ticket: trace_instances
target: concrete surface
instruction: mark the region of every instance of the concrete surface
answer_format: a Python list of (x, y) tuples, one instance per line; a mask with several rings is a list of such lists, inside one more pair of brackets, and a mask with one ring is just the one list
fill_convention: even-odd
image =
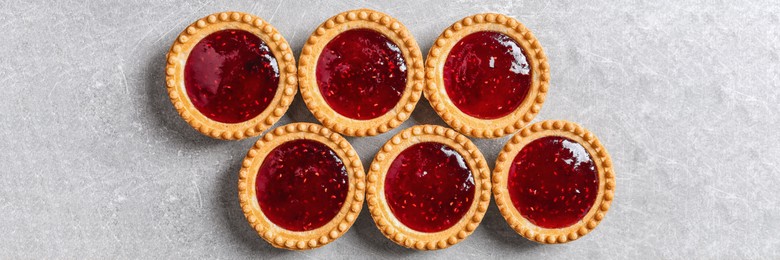
[[(780, 170), (780, 116), (780, 4), (772, 1), (558, 1), (551, 3), (524, 1), (386, 1), (346, 3), (283, 1), (224, 3), (208, 1), (0, 1), (0, 258), (146, 258), (418, 258), (463, 259), (469, 258), (640, 259), (780, 258)], [(601, 138), (613, 157), (617, 175), (616, 199), (607, 217), (592, 234), (566, 245), (535, 245), (514, 234), (492, 204), (479, 229), (465, 241), (447, 250), (420, 253), (402, 248), (382, 237), (365, 209), (348, 234), (324, 248), (300, 253), (272, 249), (248, 227), (238, 207), (236, 185), (240, 161), (256, 138), (235, 142), (211, 140), (193, 130), (176, 114), (164, 91), (164, 56), (174, 38), (190, 22), (214, 12), (236, 9), (261, 16), (278, 28), (297, 52), (316, 25), (338, 12), (363, 7), (376, 9), (397, 17), (411, 30), (425, 53), (441, 31), (456, 20), (473, 13), (491, 11), (515, 16), (536, 34), (549, 56), (552, 78), (550, 94), (537, 120), (566, 119), (581, 123)], [(367, 166), (378, 147), (398, 130), (380, 136), (350, 139)], [(421, 123), (443, 124), (424, 99), (402, 128)], [(297, 121), (315, 121), (298, 97), (279, 125)], [(491, 164), (506, 138), (495, 140), (475, 140)]]

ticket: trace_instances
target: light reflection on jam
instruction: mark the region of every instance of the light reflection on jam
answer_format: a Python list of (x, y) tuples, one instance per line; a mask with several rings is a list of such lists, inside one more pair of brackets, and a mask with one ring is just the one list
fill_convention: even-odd
[(268, 107), (276, 92), (279, 82), (279, 71), (277, 61), (266, 44), (258, 36), (243, 30), (223, 30), (212, 33), (204, 38), (195, 45), (189, 55), (184, 70), (184, 78), (187, 94), (193, 105), (204, 115), (213, 120), (224, 123), (238, 123), (246, 121), (255, 117)]
[(466, 36), (453, 46), (448, 55), (443, 70), (443, 79), (445, 88), (450, 99), (464, 113), (477, 118), (486, 119), (493, 119), (505, 116), (517, 109), (526, 97), (530, 88), (532, 74), (524, 51), (516, 41), (503, 33), (488, 31), (480, 31)]
[(294, 231), (303, 231), (312, 230), (320, 227), (332, 220), (341, 209), (345, 201), (349, 188), (347, 171), (342, 161), (335, 152), (325, 145), (316, 141), (300, 139), (284, 143), (273, 149), (266, 157), (257, 173), (256, 186), (256, 196), (261, 209), (270, 221), (283, 228)]
[(398, 103), (406, 87), (407, 69), (403, 55), (399, 47), (387, 37), (378, 32), (368, 29), (353, 29), (341, 33), (331, 40), (323, 49), (319, 57), (316, 70), (317, 84), (322, 95), (328, 105), (341, 115), (354, 119), (365, 120), (371, 119), (384, 115)]
[(546, 228), (563, 228), (573, 225), (584, 217), (594, 204), (598, 191), (599, 186), (598, 173), (591, 157), (582, 145), (567, 138), (556, 136), (549, 136), (535, 140), (524, 146), (514, 159), (508, 175), (508, 189), (513, 204), (523, 216), (535, 225)]
[(475, 192), (473, 176), (464, 159), (458, 152), (443, 144), (434, 142), (425, 142), (413, 145), (401, 152), (392, 163), (387, 172), (385, 183), (385, 196), (391, 210), (396, 218), (408, 227), (421, 232), (436, 232), (444, 230), (456, 224), (467, 212), (472, 204)]

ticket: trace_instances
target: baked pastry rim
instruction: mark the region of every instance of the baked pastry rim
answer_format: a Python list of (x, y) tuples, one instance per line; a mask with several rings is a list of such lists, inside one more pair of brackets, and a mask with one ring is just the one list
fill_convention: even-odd
[[(516, 132), (530, 122), (539, 112), (544, 102), (549, 86), (550, 75), (546, 56), (539, 42), (531, 32), (524, 25), (513, 18), (501, 14), (489, 13), (470, 15), (453, 24), (441, 33), (430, 49), (426, 61), (426, 85), (424, 92), (432, 107), (447, 124), (459, 132), (469, 136), (480, 138), (496, 138)], [(449, 99), (443, 81), (443, 68), (450, 50), (464, 37), (472, 33), (481, 31), (494, 31), (502, 33), (512, 38), (520, 44), (524, 51), (532, 72), (532, 81), (528, 94), (518, 108), (508, 115), (494, 119), (482, 119), (471, 116), (463, 112)]]
[[(297, 91), (297, 69), (293, 54), (290, 46), (284, 38), (272, 25), (258, 17), (240, 12), (222, 12), (212, 14), (197, 20), (188, 26), (177, 37), (166, 56), (166, 82), (167, 90), (170, 100), (181, 117), (192, 127), (203, 134), (214, 138), (226, 140), (237, 140), (258, 135), (270, 127), (283, 116), (289, 107)], [(195, 45), (210, 34), (224, 29), (234, 29), (247, 31), (257, 36), (266, 43), (276, 59), (279, 66), (280, 78), (276, 93), (266, 109), (253, 118), (243, 122), (235, 123), (225, 123), (212, 120), (201, 113), (192, 103), (186, 91), (184, 80), (184, 69), (190, 53)]]
[[(578, 239), (596, 228), (609, 209), (614, 198), (615, 178), (611, 159), (607, 151), (596, 137), (591, 132), (575, 123), (562, 120), (548, 120), (533, 124), (523, 129), (509, 140), (498, 155), (492, 178), (494, 197), (499, 210), (508, 223), (517, 233), (530, 240), (544, 244), (564, 243)], [(532, 141), (547, 136), (560, 136), (568, 138), (581, 144), (588, 152), (595, 163), (598, 172), (599, 188), (595, 202), (587, 214), (577, 223), (565, 228), (550, 229), (537, 226), (523, 217), (513, 204), (507, 188), (508, 174), (509, 169), (516, 155), (524, 146)]]
[[(298, 79), (300, 83), (301, 95), (305, 103), (314, 116), (325, 126), (339, 133), (350, 136), (371, 136), (383, 133), (397, 127), (409, 118), (421, 96), (424, 83), (424, 70), (423, 58), (418, 45), (411, 33), (404, 25), (391, 16), (377, 11), (366, 9), (359, 9), (340, 13), (328, 19), (316, 28), (303, 47), (299, 60)], [(316, 79), (316, 69), (319, 56), (325, 45), (339, 34), (345, 31), (360, 28), (369, 29), (379, 32), (394, 42), (402, 52), (407, 66), (407, 82), (405, 90), (396, 106), (381, 116), (366, 120), (360, 120), (341, 115), (328, 105), (321, 94)]]
[[(446, 248), (467, 238), (478, 226), (482, 220), (490, 202), (491, 191), (490, 170), (483, 156), (477, 147), (465, 136), (451, 129), (440, 126), (428, 125), (417, 125), (399, 132), (384, 144), (376, 156), (369, 169), (367, 185), (367, 195), (368, 207), (376, 225), (387, 238), (400, 245), (420, 250), (433, 250)], [(446, 144), (463, 156), (471, 171), (475, 181), (475, 189), (474, 199), (469, 210), (456, 224), (449, 228), (438, 232), (422, 232), (414, 230), (404, 225), (394, 216), (387, 203), (384, 193), (385, 177), (389, 166), (402, 151), (414, 144), (422, 142), (437, 142)]]
[[(242, 210), (248, 222), (259, 235), (275, 247), (293, 250), (304, 250), (320, 247), (337, 239), (346, 232), (354, 223), (362, 209), (365, 196), (365, 175), (362, 164), (356, 152), (346, 139), (340, 135), (322, 126), (309, 123), (293, 123), (273, 129), (260, 138), (248, 152), (242, 163), (242, 167), (239, 172), (238, 191), (239, 199)], [(270, 221), (265, 215), (259, 206), (256, 195), (255, 184), (257, 173), (268, 153), (281, 144), (298, 139), (305, 139), (317, 141), (324, 144), (333, 150), (342, 160), (349, 176), (349, 188), (346, 200), (337, 215), (327, 223), (316, 229), (305, 231), (293, 231), (282, 228)]]

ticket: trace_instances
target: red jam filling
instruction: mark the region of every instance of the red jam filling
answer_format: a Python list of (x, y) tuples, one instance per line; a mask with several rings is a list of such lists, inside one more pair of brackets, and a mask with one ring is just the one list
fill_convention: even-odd
[(545, 228), (563, 228), (568, 227), (576, 223), (584, 217), (594, 204), (599, 186), (598, 174), (594, 162), (589, 154), (582, 145), (567, 138), (556, 136), (549, 136), (532, 141), (523, 148), (514, 159), (508, 175), (508, 189), (512, 202), (524, 218), (536, 225)]
[(396, 218), (409, 228), (422, 232), (436, 232), (444, 230), (458, 223), (471, 207), (475, 193), (473, 176), (464, 159), (459, 153), (450, 147), (440, 143), (430, 142), (425, 142), (411, 146), (400, 153), (392, 163), (386, 175), (384, 192), (390, 208)]
[(188, 57), (184, 71), (184, 79), (187, 93), (193, 105), (204, 115), (213, 120), (224, 123), (240, 123), (253, 118), (266, 109), (276, 93), (280, 76), (277, 61), (270, 49), (258, 36), (243, 30), (221, 30), (213, 33), (205, 37), (194, 46)]
[(392, 41), (381, 33), (368, 29), (353, 29), (341, 33), (331, 40), (323, 49), (319, 57), (316, 70), (317, 85), (326, 103), (338, 113), (351, 119), (366, 120), (376, 118), (383, 115), (397, 105), (405, 89), (407, 78), (407, 69), (404, 57), (399, 47)]
[(443, 79), (445, 88), (450, 99), (462, 112), (473, 117), (484, 119), (493, 119), (505, 116), (516, 110), (527, 96), (531, 83), (532, 76), (528, 61), (521, 46), (512, 38), (502, 33), (489, 31), (482, 31), (468, 35), (460, 40), (450, 51), (443, 69)]
[(256, 196), (261, 209), (265, 215), (270, 221), (283, 228), (294, 231), (305, 231), (319, 228), (334, 218), (341, 209), (348, 193), (348, 173), (342, 161), (335, 152), (325, 145), (315, 141), (301, 139), (287, 142), (273, 149), (264, 160), (257, 174), (256, 183)]

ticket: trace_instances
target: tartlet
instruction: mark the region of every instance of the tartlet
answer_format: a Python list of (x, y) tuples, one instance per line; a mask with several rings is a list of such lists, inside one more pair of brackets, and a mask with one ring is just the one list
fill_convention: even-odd
[(222, 12), (209, 15), (191, 24), (176, 38), (167, 55), (166, 82), (168, 93), (171, 101), (180, 115), (187, 123), (200, 132), (210, 137), (229, 140), (242, 139), (260, 134), (272, 125), (286, 112), (297, 90), (297, 82), (295, 60), (289, 45), (281, 34), (270, 24), (258, 17), (240, 12)]
[(424, 92), (431, 105), (447, 124), (463, 134), (480, 138), (495, 138), (514, 133), (532, 120), (541, 108), (548, 90), (549, 77), (549, 68), (546, 57), (539, 42), (524, 25), (512, 18), (499, 14), (487, 13), (469, 16), (453, 24), (440, 35), (429, 51), (426, 62), (426, 85)]
[(254, 144), (243, 161), (242, 167), (239, 173), (238, 192), (241, 207), (248, 222), (259, 235), (275, 247), (293, 250), (302, 250), (316, 248), (327, 244), (337, 239), (351, 227), (362, 209), (365, 193), (365, 174), (359, 157), (348, 141), (338, 134), (322, 126), (308, 123), (293, 123), (278, 127), (267, 133)]
[(591, 132), (572, 122), (551, 120), (536, 123), (523, 129), (510, 139), (498, 156), (493, 175), (493, 192), (497, 206), (509, 225), (519, 234), (530, 240), (542, 243), (563, 243), (575, 240), (587, 234), (596, 227), (605, 216), (614, 197), (615, 179), (612, 162), (608, 153), (599, 141)]
[(420, 250), (431, 250), (447, 248), (467, 238), (477, 227), (482, 220), (490, 200), (490, 172), (483, 156), (476, 146), (465, 136), (445, 127), (429, 125), (419, 125), (401, 131), (382, 146), (371, 165), (368, 175), (367, 190), (368, 206), (376, 225), (385, 236), (399, 245)]
[(383, 13), (365, 9), (344, 12), (330, 18), (316, 28), (304, 46), (301, 53), (298, 72), (301, 94), (305, 103), (315, 117), (325, 126), (344, 135), (355, 136), (372, 136), (385, 132), (398, 126), (410, 116), (422, 94), (424, 78), (423, 58), (417, 43), (409, 31), (397, 20)]

